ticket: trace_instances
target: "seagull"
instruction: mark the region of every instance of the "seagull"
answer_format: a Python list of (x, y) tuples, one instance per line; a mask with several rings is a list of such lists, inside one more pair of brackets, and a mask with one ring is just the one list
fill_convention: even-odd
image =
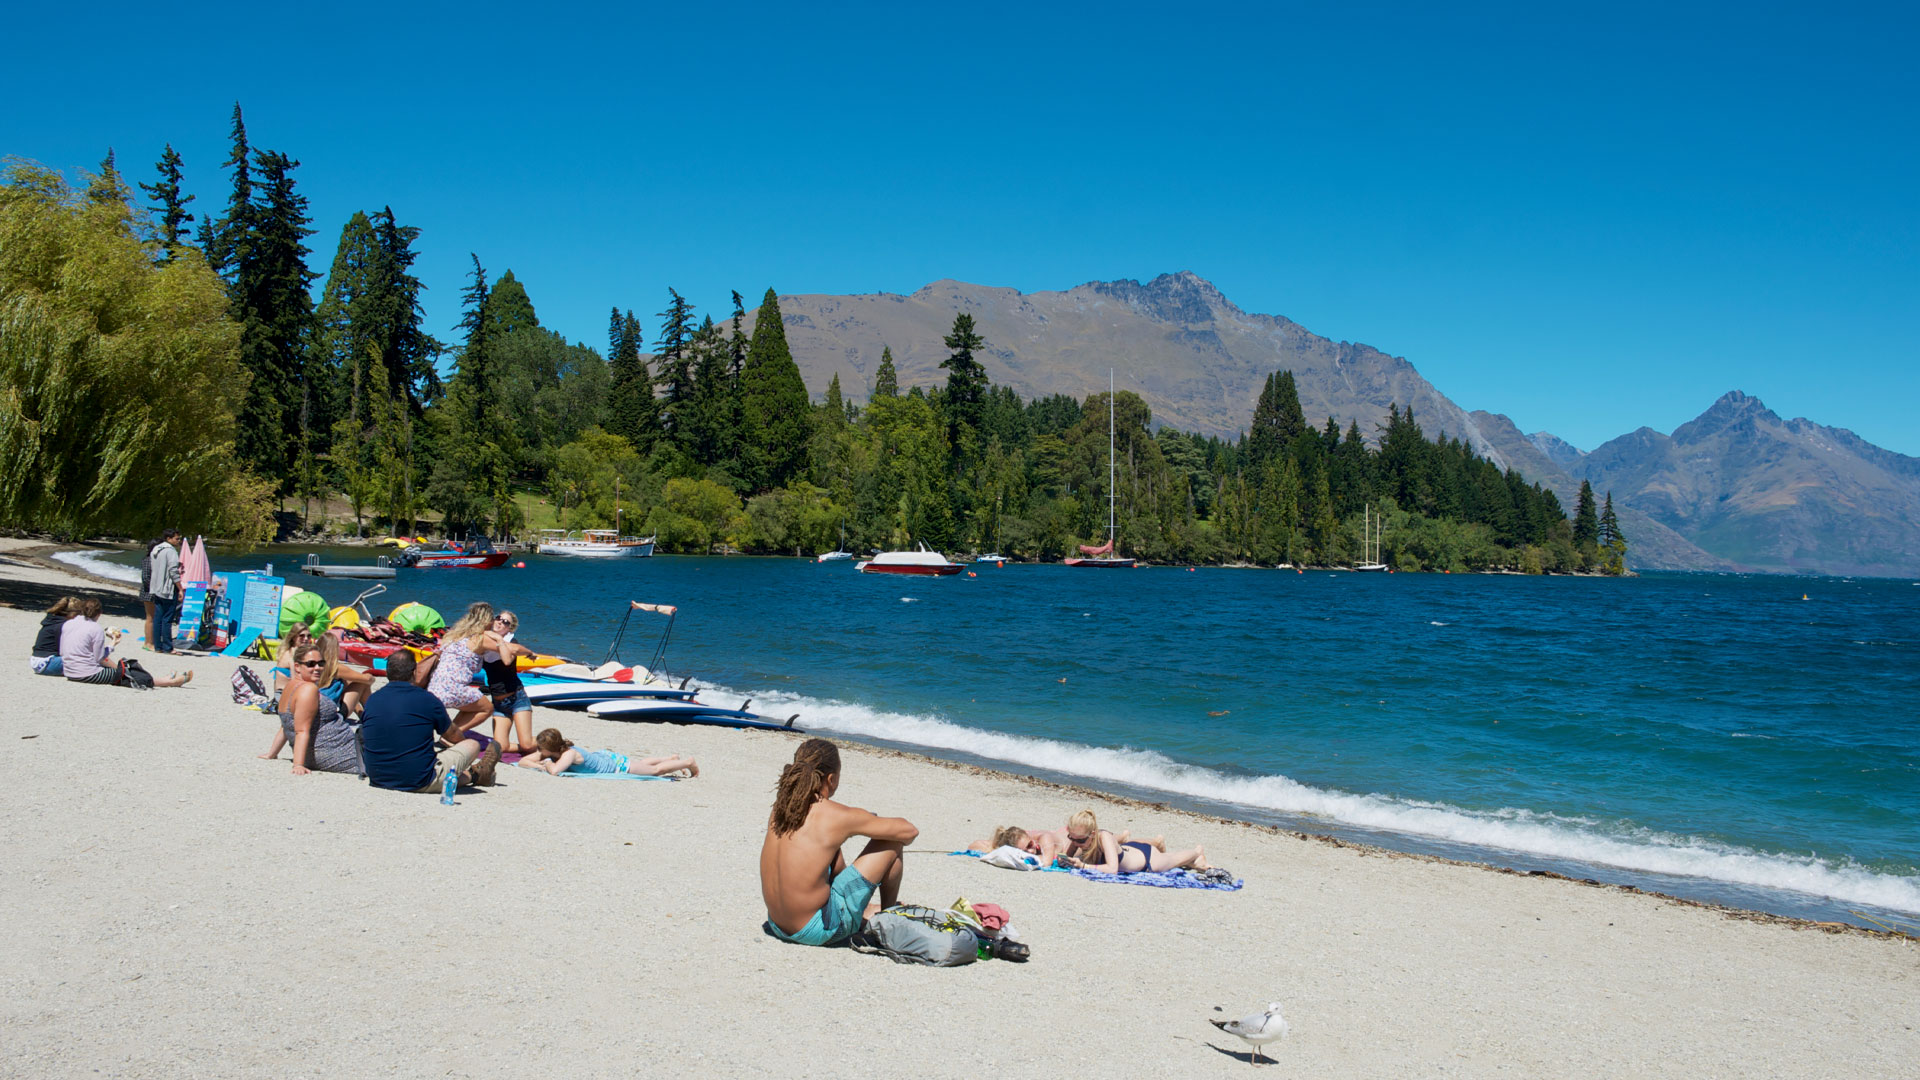
[(1212, 1019), (1208, 1021), (1221, 1030), (1239, 1037), (1250, 1044), (1249, 1059), (1250, 1063), (1258, 1064), (1258, 1049), (1268, 1043), (1284, 1037), (1288, 1032), (1288, 1025), (1282, 1014), (1281, 1004), (1273, 1001), (1265, 1012), (1257, 1013), (1232, 1021)]

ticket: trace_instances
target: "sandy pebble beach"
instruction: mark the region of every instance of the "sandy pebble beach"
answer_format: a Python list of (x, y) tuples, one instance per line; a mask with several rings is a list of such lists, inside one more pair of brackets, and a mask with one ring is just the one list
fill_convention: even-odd
[[(499, 786), (463, 794), (456, 806), (258, 759), (277, 722), (230, 702), (231, 659), (192, 657), (193, 685), (143, 693), (30, 675), (26, 661), (38, 614), (16, 608), (83, 583), (10, 542), (0, 548), (0, 739), (0, 902), (11, 921), (0, 963), (0, 1073), (9, 1076), (882, 1076), (1249, 1076), (1244, 1045), (1206, 1024), (1282, 1001), (1293, 1036), (1268, 1048), (1276, 1076), (1900, 1077), (1920, 1069), (1920, 941), (1735, 913), (1644, 894), (1341, 845), (845, 743), (841, 801), (914, 820), (922, 832), (906, 863), (905, 899), (942, 908), (959, 896), (1006, 906), (1034, 958), (945, 969), (897, 966), (879, 957), (781, 944), (763, 934), (756, 862), (774, 781), (798, 740), (784, 734), (622, 723), (538, 708), (535, 720), (588, 747), (696, 755), (704, 775), (676, 783), (589, 782), (503, 767)], [(1247, 882), (1242, 892), (1175, 891), (997, 870), (946, 853), (1002, 824), (1050, 825), (1089, 805), (1107, 826), (1194, 843)], [(157, 674), (173, 663), (135, 652)]]

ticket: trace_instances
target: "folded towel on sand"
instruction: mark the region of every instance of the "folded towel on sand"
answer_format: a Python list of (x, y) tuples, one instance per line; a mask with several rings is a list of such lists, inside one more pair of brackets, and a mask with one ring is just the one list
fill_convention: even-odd
[(1213, 868), (1207, 871), (1195, 871), (1180, 869), (1161, 872), (1140, 872), (1124, 874), (1108, 874), (1086, 869), (1075, 869), (1071, 873), (1091, 881), (1117, 883), (1179, 889), (1201, 889), (1225, 891), (1238, 891), (1245, 883), (1219, 868)]

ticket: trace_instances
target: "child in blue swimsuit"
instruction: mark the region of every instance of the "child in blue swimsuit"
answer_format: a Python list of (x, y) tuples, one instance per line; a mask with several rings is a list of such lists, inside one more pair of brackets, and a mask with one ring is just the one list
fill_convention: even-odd
[(536, 750), (522, 758), (519, 764), (544, 770), (553, 776), (565, 772), (656, 776), (683, 774), (689, 778), (699, 776), (699, 767), (693, 758), (680, 756), (648, 757), (632, 757), (606, 750), (584, 750), (565, 739), (557, 729), (547, 728), (535, 737)]

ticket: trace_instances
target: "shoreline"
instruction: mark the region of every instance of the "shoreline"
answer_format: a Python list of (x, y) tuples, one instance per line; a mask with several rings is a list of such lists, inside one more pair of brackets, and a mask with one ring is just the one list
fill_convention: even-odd
[[(0, 712), (0, 825), (16, 839), (0, 857), (0, 902), (21, 913), (21, 931), (0, 959), (9, 1074), (282, 1076), (288, 1073), (509, 1076), (537, 1066), (564, 1075), (833, 1076), (857, 1069), (935, 1077), (1053, 1077), (1063, 1069), (1058, 1039), (988, 1032), (995, 1016), (1066, 1016), (1126, 1037), (1075, 1041), (1067, 1053), (1087, 1075), (1245, 1076), (1245, 1048), (1205, 1023), (1282, 1001), (1294, 1032), (1266, 1054), (1309, 1076), (1463, 1075), (1902, 1076), (1920, 1050), (1907, 1004), (1920, 940), (1365, 845), (1215, 816), (1061, 782), (837, 738), (846, 764), (842, 799), (919, 825), (902, 899), (943, 906), (959, 896), (1006, 906), (1034, 958), (943, 969), (898, 966), (847, 950), (788, 946), (763, 935), (756, 860), (773, 782), (799, 734), (620, 723), (537, 707), (535, 726), (556, 725), (581, 744), (698, 756), (702, 777), (670, 784), (581, 783), (508, 768), (499, 787), (462, 792), (455, 806), (256, 759), (274, 723), (227, 700), (232, 659), (203, 657), (188, 688), (147, 692), (75, 685), (3, 667), (13, 708)], [(1195, 844), (1247, 883), (1232, 894), (1097, 884), (1066, 874), (1012, 873), (946, 854), (1000, 824), (1049, 822), (1090, 804), (1108, 826)], [(0, 577), (75, 583), (75, 575), (28, 563), (0, 545)], [(38, 619), (0, 609), (0, 646), (20, 653)]]
[[(1702, 893), (1745, 890), (1808, 898), (1800, 905), (1836, 907), (1858, 921), (1814, 918), (1664, 890), (1619, 880), (1601, 880), (1602, 876), (1657, 878), (1674, 876), (1563, 857), (1520, 852), (1505, 861), (1494, 857), (1502, 849), (1484, 848), (1489, 858), (1457, 857), (1418, 849), (1446, 844), (1418, 834), (1386, 834), (1404, 840), (1405, 847), (1353, 838), (1352, 834), (1379, 834), (1378, 830), (1341, 823), (1329, 832), (1266, 821), (1209, 808), (1207, 800), (1181, 797), (1156, 798), (1107, 789), (1064, 775), (1058, 778), (1020, 770), (1028, 766), (986, 758), (984, 764), (912, 747), (854, 734), (828, 730), (820, 734), (841, 743), (855, 743), (873, 752), (980, 776), (990, 776), (1046, 788), (1123, 807), (1149, 809), (1224, 825), (1245, 827), (1392, 858), (1424, 860), (1515, 876), (1562, 880), (1597, 888), (1642, 895), (1719, 912), (1729, 917), (1842, 932), (1838, 928), (1871, 935), (1885, 935), (1920, 940), (1920, 935), (1903, 928), (1887, 928), (1887, 923), (1851, 908), (1871, 906), (1768, 886), (1753, 886), (1699, 877)], [(94, 546), (49, 544), (8, 553), (57, 573), (126, 593), (133, 591), (125, 583), (88, 572), (82, 567), (50, 557), (58, 550), (100, 550)], [(1575, 872), (1511, 864), (1528, 862), (1557, 865)], [(1895, 922), (1910, 923), (1913, 917), (1900, 912), (1885, 913)], [(1270, 816), (1284, 818), (1296, 816), (1275, 811)]]

